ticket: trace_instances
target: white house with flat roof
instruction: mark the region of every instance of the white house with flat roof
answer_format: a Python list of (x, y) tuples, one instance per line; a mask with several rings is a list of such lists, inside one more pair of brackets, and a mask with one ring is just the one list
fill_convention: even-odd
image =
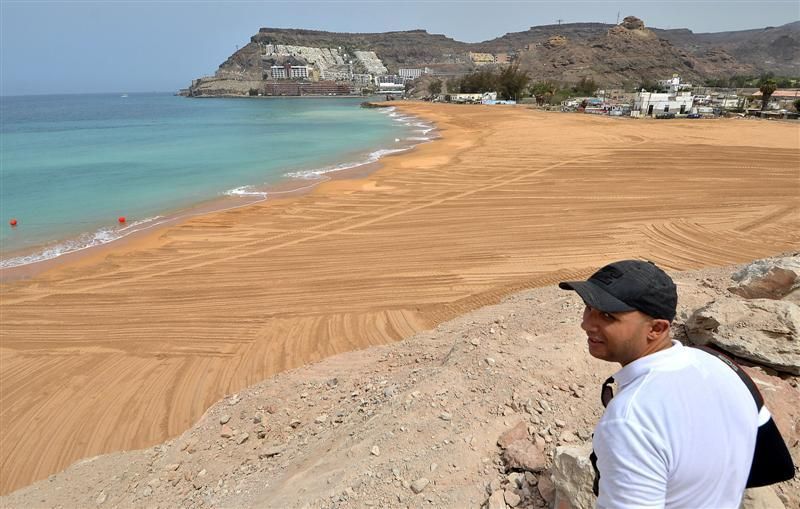
[(642, 91), (636, 94), (633, 108), (631, 112), (631, 117), (655, 116), (662, 113), (686, 114), (690, 112), (693, 104), (694, 97), (691, 92), (664, 93), (657, 93)]

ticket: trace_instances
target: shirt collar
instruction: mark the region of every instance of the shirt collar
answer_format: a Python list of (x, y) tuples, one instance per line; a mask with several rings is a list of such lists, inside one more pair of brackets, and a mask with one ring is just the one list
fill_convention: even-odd
[(666, 370), (680, 369), (684, 363), (676, 362), (684, 354), (685, 348), (678, 340), (672, 340), (672, 346), (668, 348), (642, 357), (628, 364), (613, 375), (615, 381), (620, 389), (637, 378), (655, 369)]

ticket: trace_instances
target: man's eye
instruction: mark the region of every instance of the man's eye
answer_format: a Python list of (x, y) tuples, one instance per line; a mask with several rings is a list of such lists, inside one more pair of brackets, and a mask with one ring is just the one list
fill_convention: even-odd
[(605, 320), (612, 321), (615, 319), (614, 316), (609, 313), (605, 312), (604, 312), (600, 314)]

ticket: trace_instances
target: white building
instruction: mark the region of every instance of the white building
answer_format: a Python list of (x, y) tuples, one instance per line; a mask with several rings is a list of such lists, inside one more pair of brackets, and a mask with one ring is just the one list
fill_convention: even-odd
[(658, 83), (661, 87), (668, 89), (670, 93), (675, 94), (681, 91), (690, 90), (693, 86), (689, 83), (682, 83), (679, 74), (673, 74), (672, 78), (667, 80), (659, 80)]
[(387, 83), (378, 83), (378, 91), (380, 94), (401, 95), (405, 92), (405, 87), (403, 84)]
[(391, 84), (402, 85), (405, 83), (406, 79), (398, 75), (381, 75), (375, 77), (375, 84), (379, 86), (383, 84)]
[(270, 74), (273, 79), (305, 78), (309, 77), (309, 66), (291, 66), (287, 65), (285, 66), (271, 66), (270, 70)]
[(309, 74), (309, 66), (291, 66), (290, 73), (291, 71), (291, 78), (308, 78)]
[(483, 94), (479, 93), (459, 93), (455, 94), (450, 94), (450, 101), (454, 103), (472, 103), (476, 104), (481, 102), (483, 98)]
[(398, 71), (398, 75), (403, 78), (411, 80), (418, 78), (424, 74), (423, 69), (415, 68), (400, 68)]
[(273, 79), (287, 79), (288, 76), (285, 67), (281, 66), (271, 66), (270, 70), (270, 74)]
[(659, 114), (666, 113), (685, 114), (689, 113), (692, 107), (694, 97), (691, 92), (665, 93), (657, 93), (642, 91), (636, 94), (633, 108), (631, 112), (631, 117), (655, 116)]

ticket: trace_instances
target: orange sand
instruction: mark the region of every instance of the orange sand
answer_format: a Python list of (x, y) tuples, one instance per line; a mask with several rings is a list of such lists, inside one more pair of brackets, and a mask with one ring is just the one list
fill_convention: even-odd
[(151, 445), (185, 431), (216, 400), (275, 373), (345, 351), (396, 340), (519, 290), (585, 275), (605, 261), (644, 256), (674, 270), (740, 262), (793, 249), (800, 244), (800, 125), (752, 120), (658, 121), (602, 118), (575, 114), (545, 114), (522, 107), (403, 104), (402, 109), (437, 122), (444, 138), (403, 155), (389, 157), (380, 171), (365, 179), (328, 182), (309, 195), (202, 216), (81, 260), (60, 265), (30, 280), (3, 284), (0, 302), (0, 492), (6, 493), (61, 469), (82, 457)]

